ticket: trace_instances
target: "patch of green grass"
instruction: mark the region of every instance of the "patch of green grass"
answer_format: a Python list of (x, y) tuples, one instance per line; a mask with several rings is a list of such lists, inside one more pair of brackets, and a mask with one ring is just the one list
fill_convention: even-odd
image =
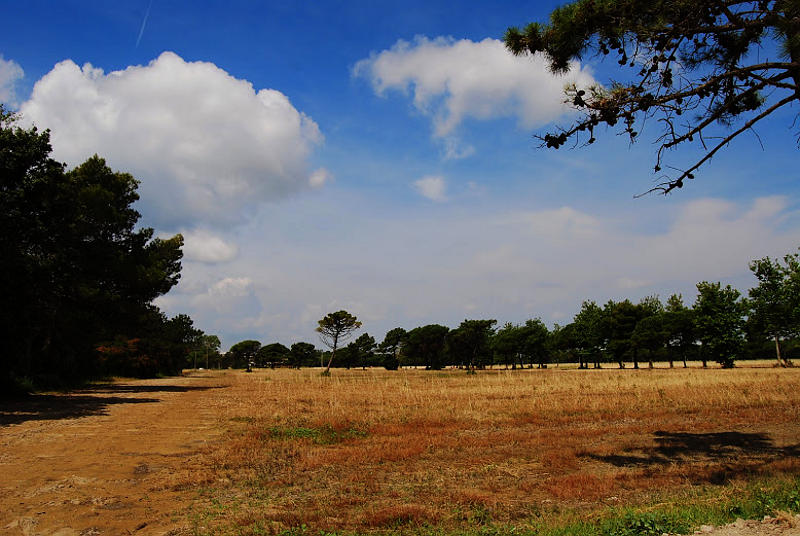
[[(278, 531), (277, 536), (355, 536), (379, 533), (383, 536), (659, 536), (664, 533), (675, 534), (690, 534), (701, 525), (723, 525), (739, 519), (757, 519), (780, 512), (800, 513), (800, 476), (787, 476), (741, 484), (695, 490), (660, 498), (659, 504), (608, 508), (592, 512), (564, 509), (555, 506), (550, 510), (538, 510), (528, 522), (516, 525), (492, 523), (488, 510), (475, 509), (465, 512), (462, 520), (467, 521), (468, 527), (454, 528), (432, 525), (399, 524), (388, 529), (368, 531), (325, 531), (302, 525)], [(208, 524), (238, 510), (237, 502), (228, 505), (212, 499), (203, 516), (196, 516), (194, 520), (194, 533), (198, 535), (217, 534), (230, 534), (249, 535), (275, 533), (275, 526), (255, 520), (246, 527), (219, 527), (210, 531), (205, 528)], [(296, 437), (317, 440), (335, 431), (327, 428), (281, 428), (279, 436), (289, 438)], [(347, 430), (328, 437), (341, 437)]]
[(349, 439), (362, 438), (368, 435), (366, 431), (358, 428), (352, 427), (345, 429), (336, 429), (329, 425), (319, 427), (271, 427), (269, 430), (271, 438), (288, 440), (297, 439), (307, 439), (316, 444), (334, 444)]
[(620, 516), (614, 516), (599, 524), (599, 533), (603, 536), (659, 536), (664, 533), (677, 534), (683, 534), (690, 533), (693, 528), (692, 518), (679, 511), (639, 512), (628, 510)]
[(780, 511), (800, 513), (800, 477), (796, 476), (753, 482), (746, 486), (718, 488), (695, 494), (686, 493), (673, 497), (671, 502), (650, 506), (614, 508), (596, 514), (594, 519), (585, 519), (564, 523), (564, 515), (535, 522), (528, 528), (531, 532), (541, 536), (659, 536), (664, 533), (675, 534), (689, 534), (701, 525), (721, 525), (733, 522), (738, 518), (747, 519), (760, 519), (767, 515), (772, 515)]

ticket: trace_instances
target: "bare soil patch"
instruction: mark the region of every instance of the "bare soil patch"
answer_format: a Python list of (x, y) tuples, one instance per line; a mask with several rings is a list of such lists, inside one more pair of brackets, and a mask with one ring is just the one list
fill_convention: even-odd
[(782, 514), (775, 516), (768, 516), (761, 520), (745, 520), (739, 519), (734, 523), (720, 527), (704, 526), (699, 530), (695, 532), (695, 536), (800, 536), (800, 515), (795, 515)]
[(0, 404), (0, 533), (31, 535), (154, 534), (179, 533), (184, 526), (193, 495), (170, 484), (176, 475), (198, 469), (198, 452), (221, 439), (221, 430), (210, 400), (229, 385), (229, 378), (212, 372), (185, 377), (113, 382), (66, 394), (48, 394), (33, 396), (28, 399)]

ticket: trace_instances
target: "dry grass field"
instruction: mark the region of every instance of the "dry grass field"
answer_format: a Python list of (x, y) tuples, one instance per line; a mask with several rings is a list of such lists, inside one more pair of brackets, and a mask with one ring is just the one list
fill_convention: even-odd
[(681, 493), (704, 493), (710, 488), (776, 475), (800, 475), (800, 369), (776, 369), (765, 363), (760, 367), (629, 370), (487, 370), (470, 377), (462, 371), (384, 370), (334, 370), (331, 377), (321, 377), (318, 370), (265, 370), (252, 373), (226, 372), (232, 388), (221, 390), (210, 402), (227, 434), (193, 464), (168, 476), (171, 488), (198, 493), (192, 519), (195, 533), (265, 534), (304, 525), (310, 529), (372, 531), (424, 525), (453, 529), (493, 522), (520, 526), (541, 514), (563, 510), (592, 513), (609, 505), (648, 504)]

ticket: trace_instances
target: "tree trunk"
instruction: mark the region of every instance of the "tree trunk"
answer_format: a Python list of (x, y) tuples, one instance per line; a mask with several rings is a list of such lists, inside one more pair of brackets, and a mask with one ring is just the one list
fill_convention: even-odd
[(324, 374), (329, 374), (330, 369), (334, 358), (337, 347), (338, 340), (338, 336), (334, 337), (332, 352), (326, 368), (324, 372)]
[(774, 337), (775, 345), (776, 349), (776, 353), (778, 364), (778, 366), (782, 367), (786, 366), (781, 354), (781, 347), (779, 339), (777, 333)]

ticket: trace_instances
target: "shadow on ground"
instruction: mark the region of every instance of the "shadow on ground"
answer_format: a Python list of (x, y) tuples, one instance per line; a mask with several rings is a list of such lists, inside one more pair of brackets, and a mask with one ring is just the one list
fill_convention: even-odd
[(180, 393), (192, 391), (199, 391), (219, 388), (222, 386), (200, 386), (166, 385), (142, 385), (120, 384), (99, 384), (83, 390), (82, 392), (105, 393), (113, 394), (138, 393)]
[(32, 395), (23, 399), (0, 403), (0, 427), (30, 421), (70, 419), (88, 416), (101, 415), (106, 415), (108, 407), (117, 404), (135, 404), (160, 402), (158, 398), (136, 398), (83, 395)]
[(658, 469), (671, 464), (690, 463), (702, 463), (715, 470), (697, 473), (697, 479), (705, 482), (720, 483), (738, 475), (750, 472), (777, 459), (800, 456), (800, 444), (782, 447), (776, 446), (768, 434), (760, 433), (727, 432), (705, 433), (672, 432), (656, 431), (652, 438), (655, 445), (628, 450), (616, 455), (598, 455), (587, 453), (587, 457), (619, 467), (634, 467), (646, 469)]
[(0, 427), (30, 421), (72, 419), (89, 416), (107, 415), (109, 407), (118, 404), (139, 404), (160, 402), (161, 398), (114, 395), (124, 395), (170, 393), (181, 393), (190, 391), (214, 389), (222, 386), (143, 385), (119, 384), (100, 384), (69, 394), (58, 395), (46, 394), (37, 394), (14, 400), (0, 402)]

